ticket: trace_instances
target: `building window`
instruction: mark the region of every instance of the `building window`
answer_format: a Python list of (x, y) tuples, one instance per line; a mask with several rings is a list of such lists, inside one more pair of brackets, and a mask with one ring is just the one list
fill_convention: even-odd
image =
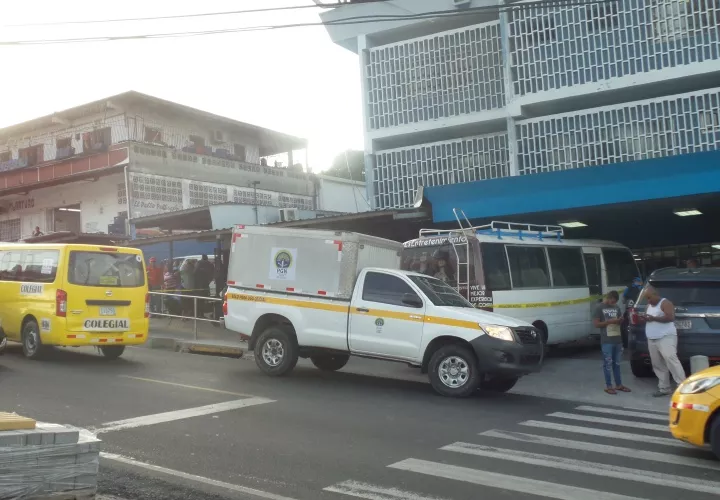
[(72, 144), (72, 140), (69, 136), (65, 138), (58, 138), (56, 142), (56, 145), (57, 149), (71, 148)]
[(155, 143), (162, 144), (162, 131), (157, 128), (145, 126), (144, 131), (144, 142), (151, 143)]
[(109, 147), (111, 143), (111, 127), (106, 127), (104, 128), (95, 130), (91, 132), (87, 132), (82, 135), (83, 147), (83, 152), (100, 151), (106, 151)]
[(588, 31), (600, 31), (609, 29), (618, 26), (619, 22), (618, 9), (618, 4), (615, 2), (606, 3), (597, 3), (586, 6), (586, 15), (588, 23)]
[(27, 163), (27, 166), (31, 166), (35, 165), (44, 161), (44, 148), (42, 145), (30, 146), (32, 147), (23, 148), (19, 150), (19, 159), (25, 159)]
[(12, 155), (10, 151), (5, 151), (7, 152), (0, 152), (0, 163), (9, 161), (12, 159)]
[(20, 218), (15, 218), (17, 219), (13, 219), (2, 221), (0, 221), (0, 242), (10, 242), (17, 241), (21, 238), (21, 233)]
[(190, 142), (196, 147), (204, 148), (205, 146), (205, 139), (202, 137), (195, 135), (190, 135), (189, 138)]
[(234, 155), (241, 161), (246, 161), (246, 147), (243, 145), (238, 144), (234, 144)]

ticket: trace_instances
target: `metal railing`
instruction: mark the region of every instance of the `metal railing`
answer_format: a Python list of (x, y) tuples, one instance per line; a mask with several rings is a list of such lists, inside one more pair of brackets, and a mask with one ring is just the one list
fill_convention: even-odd
[[(193, 329), (195, 340), (198, 340), (198, 321), (219, 325), (223, 324), (223, 320), (221, 315), (216, 315), (214, 307), (210, 312), (218, 319), (210, 319), (205, 316), (208, 312), (206, 306), (202, 307), (201, 316), (198, 315), (198, 301), (202, 301), (206, 303), (211, 303), (223, 302), (222, 298), (217, 297), (190, 295), (174, 291), (168, 292), (164, 292), (150, 291), (150, 313), (151, 317), (160, 317), (177, 318), (185, 320), (189, 319), (193, 319)], [(165, 297), (171, 297), (173, 301), (177, 301), (182, 314), (171, 314), (168, 305), (168, 301)], [(185, 315), (186, 311), (185, 305), (190, 298), (193, 302), (192, 313), (192, 317)], [(160, 310), (154, 310), (158, 304)], [(159, 297), (159, 302), (152, 299)]]

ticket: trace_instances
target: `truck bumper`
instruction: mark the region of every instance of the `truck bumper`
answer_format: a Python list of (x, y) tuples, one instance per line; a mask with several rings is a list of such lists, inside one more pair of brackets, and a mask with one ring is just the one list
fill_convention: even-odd
[(544, 347), (542, 343), (532, 344), (525, 344), (497, 339), (484, 334), (470, 342), (479, 361), (479, 367), (482, 372), (488, 374), (511, 377), (517, 377), (540, 370), (544, 355)]

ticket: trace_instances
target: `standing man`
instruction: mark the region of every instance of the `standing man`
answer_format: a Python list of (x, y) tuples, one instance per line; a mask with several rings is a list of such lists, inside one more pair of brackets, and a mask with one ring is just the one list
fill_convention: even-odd
[[(156, 265), (156, 257), (150, 257), (147, 269), (147, 274), (148, 286), (150, 291), (159, 291), (162, 289), (164, 278), (162, 269)], [(153, 312), (158, 312), (158, 297), (154, 295), (151, 295), (151, 304)]]
[(686, 375), (677, 355), (677, 333), (674, 322), (675, 318), (675, 307), (669, 300), (662, 298), (654, 287), (648, 287), (646, 291), (648, 302), (645, 318), (646, 325), (645, 330), (648, 343), (648, 347), (653, 369), (659, 381), (658, 386), (658, 391), (653, 394), (654, 397), (661, 397), (671, 394), (670, 373), (678, 386), (685, 380)]
[[(195, 271), (195, 278), (194, 283), (198, 296), (206, 297), (210, 297), (210, 284), (214, 278), (214, 266), (210, 263), (207, 255), (203, 254), (200, 261), (196, 264)], [(198, 302), (198, 315), (202, 317), (207, 309), (206, 301), (200, 300)]]
[[(593, 319), (593, 325), (601, 330), (601, 345), (604, 361), (603, 367), (606, 385), (605, 393), (614, 395), (618, 392), (632, 392), (622, 384), (620, 364), (623, 349), (622, 345), (621, 326), (623, 319), (621, 310), (617, 304), (619, 297), (618, 292), (613, 290), (606, 295), (604, 300), (596, 309)], [(615, 388), (612, 384), (614, 376)]]

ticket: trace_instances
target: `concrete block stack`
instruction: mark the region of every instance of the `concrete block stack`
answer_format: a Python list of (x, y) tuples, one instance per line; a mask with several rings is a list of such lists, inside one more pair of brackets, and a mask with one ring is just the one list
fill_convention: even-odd
[[(0, 430), (0, 500), (7, 500), (21, 498), (25, 500), (82, 500), (94, 498), (97, 488), (97, 477), (99, 465), (99, 440), (92, 434), (84, 430), (63, 425), (33, 422), (35, 428), (29, 429)], [(0, 428), (3, 421), (0, 414)]]

